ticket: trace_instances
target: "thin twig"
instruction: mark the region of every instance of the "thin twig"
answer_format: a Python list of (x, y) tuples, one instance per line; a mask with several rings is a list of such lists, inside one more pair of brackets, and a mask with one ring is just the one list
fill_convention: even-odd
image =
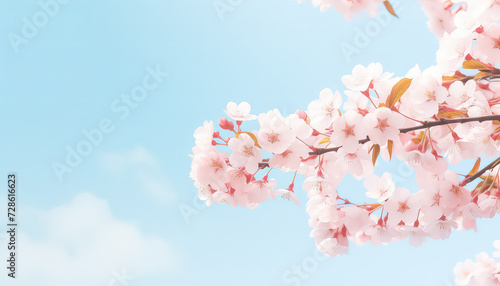
[[(424, 124), (412, 127), (400, 129), (400, 133), (406, 133), (417, 130), (430, 128), (432, 127), (445, 125), (450, 124), (458, 123), (477, 122), (500, 120), (500, 115), (488, 115), (490, 116), (474, 117), (462, 118), (450, 119), (442, 118), (437, 121), (428, 121), (424, 122)], [(334, 152), (338, 151), (341, 147), (336, 147), (332, 148), (319, 148), (315, 151), (308, 154), (310, 155), (319, 155), (330, 152)], [(368, 143), (366, 142), (370, 141), (369, 137), (365, 137), (367, 138), (357, 141), (361, 144)]]
[(500, 157), (495, 160), (471, 176), (466, 176), (466, 178), (462, 181), (460, 185), (463, 186), (473, 181), (478, 178), (487, 171), (492, 169), (498, 165), (499, 163), (500, 165)]

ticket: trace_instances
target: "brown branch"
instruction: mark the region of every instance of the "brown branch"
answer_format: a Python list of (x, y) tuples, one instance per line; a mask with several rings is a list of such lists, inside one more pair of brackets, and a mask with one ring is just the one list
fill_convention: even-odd
[[(338, 146), (340, 147), (328, 148), (319, 148), (315, 151), (314, 152), (310, 152), (309, 155), (313, 156), (314, 155), (321, 155), (325, 153), (332, 152), (336, 152), (342, 147)], [(358, 143), (362, 144), (366, 143), (370, 141), (369, 137), (367, 135), (367, 137), (363, 139), (358, 141)]]
[(471, 176), (466, 176), (466, 178), (459, 184), (462, 186), (464, 186), (469, 183), (473, 181), (478, 178), (487, 171), (492, 169), (498, 165), (500, 164), (500, 157), (495, 160)]
[(491, 115), (487, 116), (475, 117), (460, 118), (450, 119), (442, 118), (438, 121), (430, 121), (432, 122), (427, 121), (422, 125), (408, 128), (404, 128), (400, 129), (400, 133), (405, 133), (416, 130), (422, 129), (449, 124), (459, 123), (476, 122), (492, 121), (496, 120), (500, 120), (500, 115)]
[(269, 167), (269, 163), (265, 162), (260, 162), (258, 165), (259, 169), (264, 169), (268, 167)]
[(269, 159), (263, 159), (262, 161), (264, 162), (260, 162), (258, 165), (259, 169), (263, 169), (269, 167)]
[[(474, 117), (462, 118), (450, 119), (442, 118), (437, 121), (428, 121), (424, 122), (424, 124), (412, 127), (400, 129), (400, 133), (406, 133), (417, 130), (431, 128), (431, 127), (440, 126), (448, 124), (462, 123), (473, 122), (482, 122), (487, 121), (500, 120), (500, 115), (489, 115), (491, 116)], [(310, 155), (319, 155), (330, 152), (334, 152), (338, 151), (341, 147), (336, 147), (332, 148), (319, 148), (315, 151), (308, 154)], [(361, 144), (367, 143), (371, 139), (367, 138), (357, 141)]]
[(498, 75), (499, 71), (498, 69), (493, 70), (485, 69), (480, 69), (480, 71), (485, 72), (490, 72), (493, 74), (482, 76), (484, 77), (477, 78), (474, 76), (467, 76), (459, 80), (460, 81), (463, 83), (465, 83), (468, 81), (473, 79), (478, 80), (487, 80), (500, 79), (500, 76)]

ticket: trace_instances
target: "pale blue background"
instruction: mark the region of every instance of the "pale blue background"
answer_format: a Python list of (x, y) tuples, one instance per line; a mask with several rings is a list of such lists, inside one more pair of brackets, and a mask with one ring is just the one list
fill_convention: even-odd
[[(214, 9), (212, 0), (156, 1), (71, 1), (32, 39), (15, 53), (7, 37), (10, 32), (20, 33), (23, 17), (31, 17), (39, 8), (37, 1), (14, 1), (0, 0), (0, 91), (1, 95), (0, 114), (1, 138), (0, 175), (14, 170), (19, 173), (21, 207), (47, 209), (70, 202), (77, 194), (87, 191), (107, 201), (114, 216), (118, 219), (134, 223), (144, 233), (163, 237), (176, 251), (179, 268), (175, 273), (134, 279), (129, 285), (286, 285), (282, 279), (284, 272), (315, 254), (305, 211), (306, 196), (300, 191), (301, 207), (282, 200), (267, 202), (254, 211), (219, 205), (202, 210), (186, 223), (178, 208), (185, 206), (193, 207), (194, 188), (188, 176), (193, 131), (206, 120), (218, 121), (228, 101), (249, 101), (257, 114), (276, 107), (285, 115), (304, 108), (326, 87), (344, 90), (339, 77), (350, 72), (356, 63), (382, 62), (385, 70), (402, 76), (417, 63), (424, 68), (435, 63), (436, 39), (426, 28), (426, 18), (416, 1), (405, 1), (400, 6), (400, 19), (392, 19), (360, 54), (347, 61), (340, 49), (341, 42), (352, 44), (356, 27), (363, 29), (372, 19), (366, 17), (347, 22), (333, 10), (323, 13), (309, 4), (298, 4), (290, 0), (243, 1), (221, 20)], [(480, 251), (492, 252), (492, 241), (500, 238), (499, 218), (479, 221), (480, 232), (454, 232), (447, 241), (429, 241), (419, 248), (412, 248), (406, 240), (383, 247), (351, 245), (350, 254), (324, 261), (301, 285), (451, 285), (455, 263), (472, 257)], [(133, 179), (113, 177), (103, 168), (103, 157), (108, 153), (129, 151), (139, 147), (144, 148), (155, 157), (169, 185), (170, 201), (162, 203), (134, 188)], [(80, 130), (96, 128), (100, 119), (110, 117), (117, 128), (60, 184), (50, 165), (55, 161), (63, 162), (67, 145), (74, 146), (83, 138)], [(113, 100), (136, 85), (146, 73), (145, 67), (158, 65), (170, 74), (169, 78), (122, 122), (109, 109)], [(36, 239), (38, 231), (28, 216), (24, 218), (24, 231)], [(341, 186), (340, 192), (365, 193), (358, 182)], [(415, 189), (413, 179), (409, 176), (404, 184)]]

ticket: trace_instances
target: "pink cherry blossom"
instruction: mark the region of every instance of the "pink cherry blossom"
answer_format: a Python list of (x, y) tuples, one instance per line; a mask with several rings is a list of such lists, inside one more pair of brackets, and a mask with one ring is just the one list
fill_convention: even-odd
[(365, 131), (362, 126), (362, 116), (351, 111), (349, 111), (341, 117), (335, 120), (333, 124), (333, 132), (330, 138), (331, 142), (337, 146), (342, 146), (345, 152), (349, 153), (353, 153), (360, 147), (358, 141), (366, 136)]
[(281, 198), (291, 201), (298, 205), (300, 205), (300, 202), (297, 197), (293, 191), (294, 190), (286, 189), (280, 189), (276, 191), (276, 192), (277, 195), (281, 195)]
[(212, 147), (212, 143), (214, 130), (212, 121), (205, 121), (203, 126), (196, 129), (194, 133), (195, 143), (197, 147), (203, 150), (207, 150)]
[(470, 11), (464, 10), (460, 10), (462, 11), (458, 11), (454, 17), (454, 23), (457, 29), (458, 29), (465, 32), (463, 33), (471, 33), (475, 31), (480, 25), (480, 24), (472, 14)]
[[(476, 255), (475, 261), (468, 259), (463, 262), (457, 263), (454, 270), (455, 278), (456, 276), (455, 282), (460, 285), (471, 285), (475, 286), (490, 285), (494, 286), (496, 285), (500, 285), (500, 263), (497, 262), (486, 253), (483, 252)], [(496, 240), (495, 244), (498, 242)]]
[(381, 79), (382, 78), (388, 76), (385, 74), (383, 74), (382, 66), (379, 62), (375, 64), (373, 63), (366, 67), (359, 65), (355, 66), (352, 71), (352, 75), (346, 75), (342, 77), (342, 81), (347, 88), (354, 91), (360, 91), (362, 92), (367, 90), (373, 82)]
[(475, 272), (479, 269), (478, 265), (471, 260), (468, 259), (464, 262), (459, 262), (455, 267), (454, 271), (455, 277), (456, 275), (455, 282), (459, 285), (468, 285), (471, 279)]
[(495, 63), (500, 62), (500, 49), (498, 48), (500, 35), (500, 25), (495, 24), (484, 30), (484, 32), (477, 39), (477, 44), (474, 48), (475, 55), (478, 55), (478, 58), (487, 63)]
[(473, 34), (464, 34), (457, 30), (455, 30), (449, 34), (445, 32), (443, 38), (441, 39), (439, 49), (436, 54), (437, 56), (437, 63), (444, 75), (449, 75), (461, 67), (468, 53), (470, 53), (472, 46)]
[(395, 189), (395, 185), (390, 174), (386, 172), (380, 177), (373, 174), (367, 177), (364, 182), (364, 185), (367, 190), (366, 196), (370, 198), (376, 199), (380, 202), (384, 202), (390, 197), (391, 197)]
[(319, 244), (318, 245), (318, 249), (323, 253), (331, 257), (335, 257), (343, 254), (347, 254), (348, 252), (348, 247), (339, 244), (336, 238), (328, 238), (324, 240)]
[(193, 165), (196, 166), (197, 172), (197, 179), (202, 185), (209, 186), (217, 190), (225, 187), (226, 179), (225, 174), (227, 167), (226, 162), (224, 158), (227, 154), (218, 152), (214, 149), (210, 149), (202, 153), (196, 155), (193, 160)]
[(370, 158), (366, 150), (364, 149), (359, 149), (352, 153), (348, 153), (343, 147), (338, 152), (339, 158), (335, 161), (335, 165), (339, 167), (335, 172), (345, 174), (349, 173), (356, 177), (361, 177), (365, 174), (369, 173), (373, 169), (373, 165), (371, 165)]
[(307, 158), (308, 156), (309, 148), (303, 143), (297, 140), (289, 146), (285, 151), (280, 154), (276, 154), (271, 157), (269, 161), (269, 166), (273, 168), (282, 167), (287, 168), (291, 170), (297, 170), (303, 158)]
[(460, 208), (460, 210), (455, 212), (456, 220), (458, 224), (458, 230), (462, 230), (463, 229), (468, 230), (473, 229), (477, 231), (476, 219), (480, 217), (481, 213), (481, 211), (479, 207), (476, 203), (472, 202), (471, 202)]
[(287, 119), (290, 123), (292, 131), (293, 131), (298, 139), (305, 140), (307, 141), (310, 137), (313, 132), (313, 128), (303, 119), (301, 118), (296, 114), (291, 114), (291, 115), (287, 117)]
[(451, 229), (456, 227), (457, 229), (458, 225), (455, 221), (447, 220), (439, 220), (428, 224), (424, 230), (427, 232), (432, 239), (445, 239), (449, 237), (451, 233)]
[(416, 200), (421, 203), (421, 207), (419, 217), (420, 222), (430, 223), (438, 220), (443, 217), (443, 215), (447, 214), (449, 215), (451, 211), (443, 206), (444, 199), (439, 188), (435, 187), (436, 188), (421, 190), (416, 193)]
[(238, 168), (244, 167), (248, 173), (255, 173), (259, 167), (258, 168), (258, 164), (262, 161), (262, 155), (259, 149), (255, 145), (254, 140), (247, 134), (243, 133), (237, 138), (233, 138), (229, 140), (228, 145), (231, 149), (233, 151), (230, 155), (229, 160), (232, 166)]
[(253, 120), (257, 119), (257, 116), (255, 115), (250, 114), (251, 108), (250, 104), (246, 102), (241, 102), (241, 103), (237, 105), (237, 104), (233, 102), (229, 102), (226, 107), (225, 113), (232, 119), (238, 121), (244, 121)]
[(482, 212), (482, 216), (492, 218), (495, 214), (496, 213), (500, 213), (500, 200), (498, 197), (481, 194), (478, 198), (478, 205), (480, 208)]
[(476, 144), (465, 139), (457, 139), (452, 132), (447, 135), (448, 136), (443, 137), (442, 141), (439, 142), (438, 145), (441, 149), (447, 150), (445, 154), (450, 164), (455, 166), (459, 164), (463, 159), (467, 160), (475, 158), (478, 153), (476, 150)]
[(213, 194), (213, 200), (220, 204), (221, 203), (225, 203), (233, 207), (234, 208), (236, 208), (238, 203), (237, 202), (234, 197), (227, 193), (220, 191), (218, 191)]
[(452, 84), (449, 89), (450, 95), (446, 100), (447, 104), (449, 104), (451, 108), (460, 109), (467, 108), (472, 105), (474, 99), (473, 95), (476, 89), (476, 83), (474, 80), (470, 80), (465, 83), (465, 86), (461, 81), (457, 81)]
[(454, 172), (448, 169), (445, 173), (445, 177), (438, 183), (440, 190), (440, 194), (442, 195), (443, 199), (442, 203), (443, 207), (453, 209), (457, 207), (463, 206), (468, 203), (471, 199), (470, 193), (464, 188), (460, 186), (458, 175)]
[(408, 225), (404, 225), (399, 228), (399, 229), (403, 234), (404, 237), (409, 237), (409, 241), (410, 243), (413, 247), (417, 247), (421, 245), (426, 241), (428, 234), (422, 229), (418, 227)]
[(358, 233), (362, 232), (366, 229), (370, 222), (369, 212), (365, 209), (359, 208), (345, 207), (340, 209), (346, 215), (342, 217), (342, 222), (346, 228), (349, 233), (354, 236)]
[(226, 171), (226, 179), (230, 185), (230, 186), (236, 190), (242, 189), (246, 186), (247, 182), (247, 177), (249, 174), (248, 172), (241, 168), (237, 168), (229, 167)]
[(339, 92), (337, 90), (334, 94), (331, 89), (323, 89), (320, 93), (319, 99), (313, 101), (309, 104), (308, 109), (308, 114), (311, 119), (311, 124), (315, 129), (320, 130), (324, 130), (330, 126), (336, 118), (340, 117), (339, 110), (342, 103), (342, 98)]
[(259, 115), (258, 118), (261, 128), (258, 133), (258, 141), (261, 147), (267, 151), (274, 153), (279, 154), (283, 152), (291, 145), (295, 138), (295, 135), (288, 120), (281, 116), (279, 110), (275, 109), (273, 110)]
[(276, 187), (277, 183), (273, 180), (265, 181), (261, 180), (259, 181), (254, 181), (250, 183), (247, 187), (247, 190), (248, 202), (257, 203), (261, 203), (265, 201), (269, 198), (271, 197), (272, 190)]
[(363, 119), (363, 125), (370, 139), (374, 144), (378, 144), (382, 146), (386, 144), (388, 140), (394, 141), (398, 140), (399, 129), (403, 126), (404, 121), (403, 121), (401, 116), (396, 113), (385, 107), (376, 109), (374, 113), (370, 113), (366, 115)]
[(307, 193), (310, 198), (314, 196), (320, 195), (325, 197), (328, 196), (332, 198), (336, 198), (337, 196), (337, 192), (335, 188), (335, 184), (330, 181), (323, 179), (325, 178), (317, 177), (309, 177), (304, 181), (303, 186), (303, 188)]
[(445, 87), (441, 86), (441, 81), (436, 80), (434, 77), (428, 74), (424, 74), (419, 77), (412, 80), (411, 89), (408, 94), (408, 98), (410, 99), (412, 104), (411, 106), (413, 109), (424, 117), (428, 118), (438, 113), (439, 109), (439, 105), (444, 102), (448, 95), (448, 93)]
[(308, 201), (307, 205), (306, 210), (310, 216), (316, 218), (321, 222), (327, 223), (331, 221), (336, 221), (339, 216), (336, 203), (335, 198), (320, 196), (314, 196)]
[(213, 195), (212, 190), (210, 187), (206, 186), (203, 185), (198, 182), (195, 182), (195, 186), (198, 190), (198, 198), (202, 201), (206, 201), (206, 205), (208, 206), (212, 205), (213, 201)]
[(383, 209), (389, 214), (388, 225), (394, 226), (398, 224), (402, 221), (406, 224), (412, 225), (416, 221), (419, 210), (415, 197), (411, 195), (409, 189), (400, 188), (396, 188), (394, 193), (387, 201)]
[(449, 1), (445, 0), (419, 0), (422, 4), (422, 8), (429, 19), (427, 25), (431, 31), (436, 35), (438, 39), (441, 39), (445, 31), (449, 33), (456, 28), (451, 10), (447, 7), (449, 7)]
[(350, 110), (355, 112), (363, 116), (366, 114), (375, 110), (374, 106), (371, 105), (371, 102), (369, 105), (369, 100), (365, 95), (360, 92), (356, 92), (348, 90), (346, 90), (345, 93), (348, 97), (348, 101), (344, 103), (343, 108), (348, 111)]
[(378, 246), (382, 244), (386, 244), (390, 242), (397, 234), (397, 232), (393, 227), (389, 227), (385, 225), (381, 225), (377, 223), (373, 223), (365, 230), (365, 234), (370, 237), (370, 240), (373, 245)]

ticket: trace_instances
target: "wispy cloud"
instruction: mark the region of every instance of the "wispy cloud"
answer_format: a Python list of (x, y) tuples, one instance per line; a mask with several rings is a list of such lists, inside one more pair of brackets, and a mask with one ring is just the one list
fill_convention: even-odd
[(160, 237), (143, 235), (137, 227), (127, 222), (118, 220), (114, 218), (106, 201), (98, 198), (89, 193), (84, 193), (75, 197), (71, 203), (48, 210), (37, 211), (37, 217), (30, 217), (30, 224), (37, 222), (44, 231), (38, 232), (36, 237), (23, 233), (19, 233), (19, 270), (17, 279), (8, 278), (4, 275), (0, 276), (0, 285), (48, 285), (53, 286), (82, 285), (122, 285), (125, 281), (129, 286), (134, 284), (126, 281), (136, 277), (159, 274), (168, 274), (175, 270), (175, 258), (168, 243)]
[(164, 204), (173, 201), (175, 197), (172, 186), (154, 157), (144, 147), (139, 147), (131, 151), (125, 152), (109, 153), (104, 155), (104, 166), (113, 174), (119, 178), (121, 182), (144, 192), (151, 196), (156, 200)]

